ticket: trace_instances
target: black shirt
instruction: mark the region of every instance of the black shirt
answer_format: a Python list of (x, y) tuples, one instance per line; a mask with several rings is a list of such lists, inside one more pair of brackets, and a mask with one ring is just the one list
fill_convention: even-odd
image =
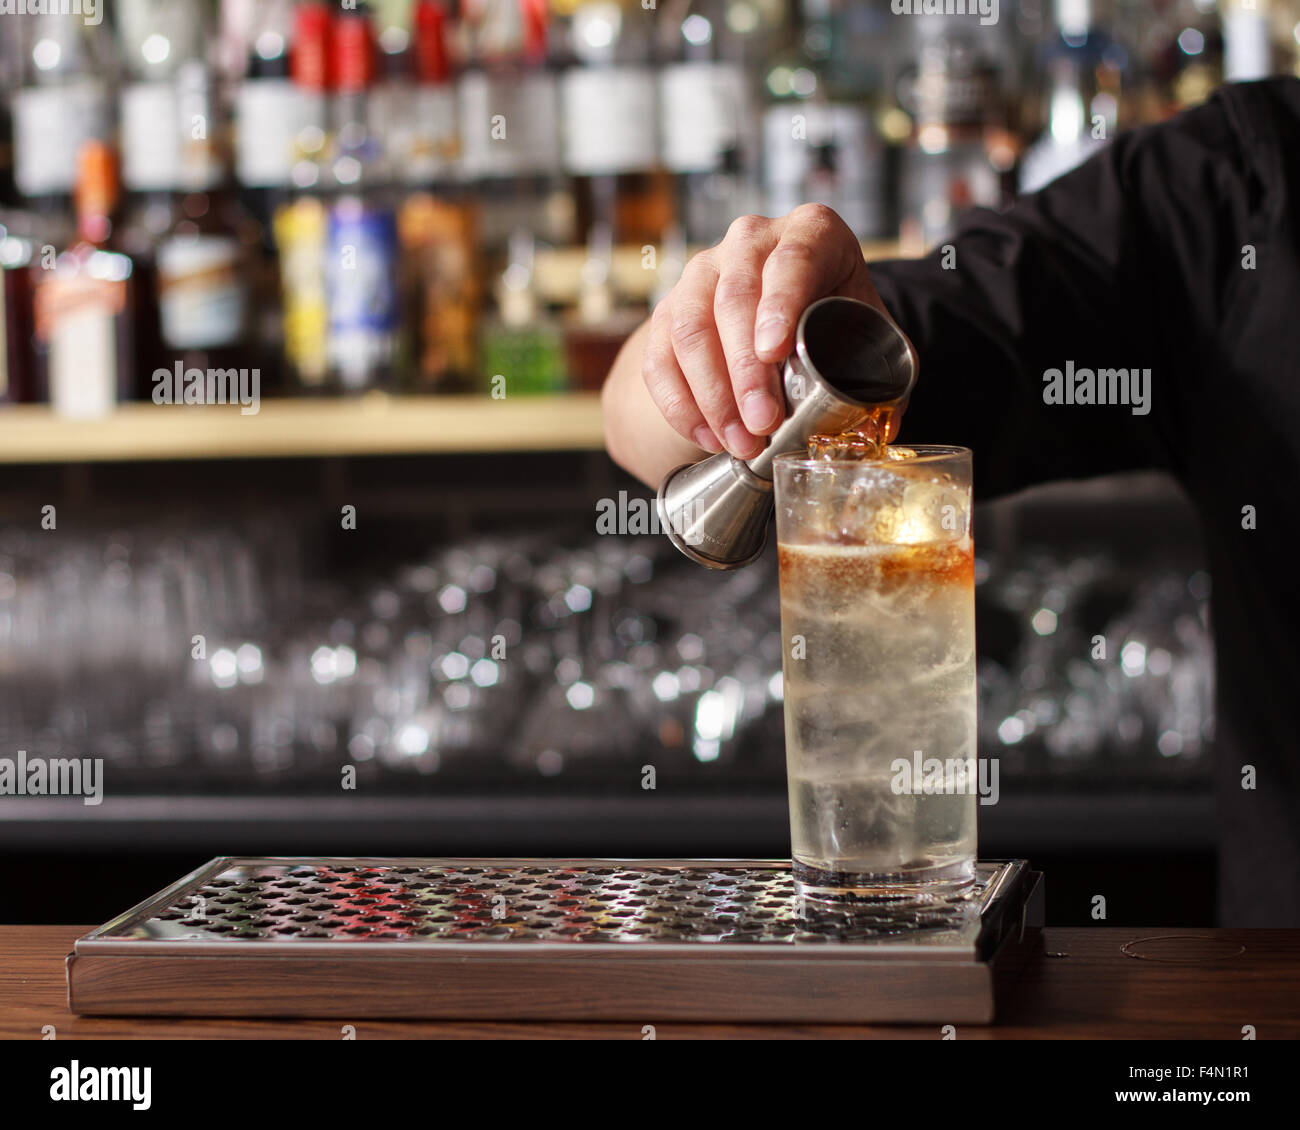
[[(871, 265), (882, 300), (919, 349), (920, 374), (900, 439), (963, 444), (973, 448), (977, 499), (1039, 483), (1138, 468), (1167, 469), (1182, 483), (1202, 522), (1213, 583), (1212, 612), (1216, 644), (1216, 769), (1220, 830), (1219, 920), (1226, 926), (1300, 926), (1300, 758), (1295, 731), (1300, 692), (1300, 240), (1300, 80), (1290, 78), (1226, 86), (1207, 103), (1165, 123), (1124, 134), (1086, 164), (1002, 212), (976, 211), (952, 238), (947, 269), (942, 248), (922, 260)], [(1044, 373), (1079, 368), (1150, 369), (1148, 413), (1127, 404), (1047, 403)], [(1241, 787), (1246, 766), (1254, 766), (1255, 788)]]

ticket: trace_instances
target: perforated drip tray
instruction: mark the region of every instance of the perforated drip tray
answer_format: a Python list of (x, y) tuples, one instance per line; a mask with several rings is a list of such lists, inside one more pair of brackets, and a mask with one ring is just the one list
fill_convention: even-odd
[(300, 1016), (340, 1018), (694, 1020), (986, 1023), (993, 1018), (996, 997), (1036, 945), (1042, 921), (1042, 877), (1021, 860), (978, 864), (976, 888), (963, 900), (888, 910), (829, 911), (800, 902), (786, 861), (239, 858), (219, 858), (76, 942), (67, 960), (70, 1009), (88, 1015)]

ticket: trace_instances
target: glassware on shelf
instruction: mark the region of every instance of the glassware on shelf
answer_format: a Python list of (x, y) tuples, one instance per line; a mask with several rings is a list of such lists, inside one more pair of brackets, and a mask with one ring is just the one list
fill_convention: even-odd
[[(123, 528), (111, 524), (48, 532), (0, 525), (0, 746), (51, 756), (104, 756), (120, 791), (335, 791), (348, 767), (377, 792), (530, 788), (542, 778), (561, 778), (565, 788), (637, 788), (644, 765), (682, 788), (781, 784), (784, 772), (783, 685), (775, 561), (770, 554), (745, 570), (722, 575), (693, 566), (663, 536), (602, 534), (554, 522), (535, 533), (472, 533), (425, 551), (398, 552), (390, 545), (350, 566), (333, 565), (326, 531), (293, 511), (271, 508), (226, 521), (171, 515)], [(1024, 782), (1198, 781), (1207, 772), (1213, 729), (1208, 577), (1163, 559), (1138, 568), (1102, 551), (1026, 548), (1004, 570), (976, 561), (980, 751)]]

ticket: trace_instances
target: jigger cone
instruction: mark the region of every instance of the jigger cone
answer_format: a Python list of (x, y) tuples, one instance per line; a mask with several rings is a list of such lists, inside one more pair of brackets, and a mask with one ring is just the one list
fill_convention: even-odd
[(712, 569), (734, 569), (750, 563), (762, 553), (773, 508), (772, 461), (777, 455), (806, 448), (810, 435), (838, 433), (852, 428), (878, 406), (904, 402), (916, 381), (916, 359), (904, 335), (886, 315), (859, 300), (832, 296), (809, 305), (800, 317), (793, 351), (782, 368), (782, 386), (787, 415), (760, 454), (745, 462), (725, 452), (672, 470), (661, 483), (658, 494), (659, 521), (673, 543), (685, 556)]

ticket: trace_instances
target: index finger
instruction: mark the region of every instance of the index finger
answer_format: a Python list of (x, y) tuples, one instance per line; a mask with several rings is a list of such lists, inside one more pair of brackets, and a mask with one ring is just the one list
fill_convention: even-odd
[(756, 356), (763, 361), (780, 361), (789, 353), (798, 320), (804, 309), (814, 301), (832, 294), (851, 279), (856, 271), (865, 269), (859, 244), (842, 219), (831, 208), (818, 204), (804, 205), (792, 212), (777, 244), (765, 262), (762, 274), (762, 295), (756, 311), (754, 339)]

